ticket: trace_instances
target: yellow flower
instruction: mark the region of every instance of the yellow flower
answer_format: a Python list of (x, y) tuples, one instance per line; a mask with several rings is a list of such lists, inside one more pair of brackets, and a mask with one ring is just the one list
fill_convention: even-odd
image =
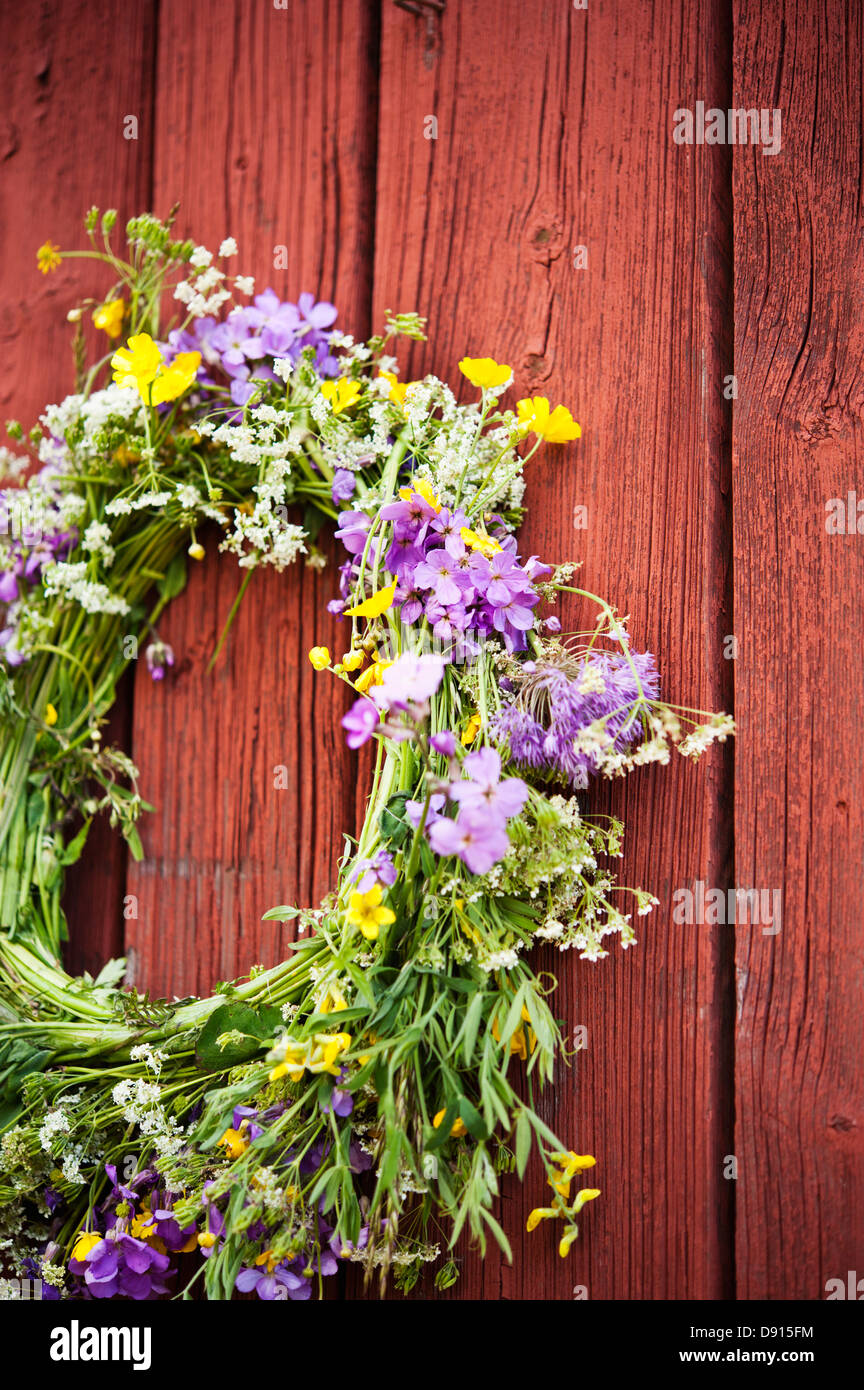
[(144, 399), (144, 388), (154, 381), (163, 361), (160, 349), (149, 334), (143, 333), (131, 336), (126, 347), (118, 349), (111, 359), (114, 382), (121, 387), (138, 389)]
[(111, 338), (120, 338), (126, 307), (125, 301), (121, 299), (115, 299), (104, 304), (94, 311), (92, 318), (95, 327), (105, 332)]
[(487, 558), (489, 558), (502, 550), (501, 545), (493, 538), (481, 533), (476, 532), (467, 527), (462, 527), (460, 531), (461, 539), (469, 549), (479, 551)]
[(205, 556), (205, 550), (203, 546), (200, 542), (193, 542), (188, 548), (188, 553), (190, 557), (197, 561), (202, 561)]
[(365, 658), (364, 653), (360, 650), (353, 650), (343, 655), (340, 665), (343, 670), (350, 672), (357, 670), (362, 665)]
[(578, 1227), (572, 1226), (567, 1228), (559, 1243), (559, 1254), (562, 1258), (566, 1258), (572, 1244), (578, 1236)]
[(440, 512), (443, 505), (426, 479), (420, 478), (412, 481), (411, 485), (399, 488), (399, 496), (403, 501), (408, 501), (414, 493), (419, 494), (435, 512)]
[(122, 387), (137, 390), (144, 401), (154, 405), (178, 398), (191, 386), (201, 362), (201, 354), (196, 352), (179, 353), (170, 365), (165, 366), (159, 347), (147, 333), (130, 336), (127, 347), (118, 349), (111, 359), (114, 383)]
[(479, 713), (476, 713), (471, 716), (462, 733), (461, 738), (461, 743), (467, 747), (474, 741), (482, 726), (482, 719)]
[(485, 358), (473, 359), (466, 357), (459, 362), (459, 369), (476, 388), (499, 390), (509, 384), (513, 374), (510, 366), (497, 363), (493, 358)]
[(205, 1231), (198, 1235), (197, 1240), (198, 1245), (203, 1249), (210, 1249), (215, 1245), (217, 1239), (216, 1235), (209, 1231)]
[(348, 1004), (339, 988), (334, 982), (327, 986), (323, 997), (317, 1007), (319, 1013), (328, 1013), (334, 1011), (340, 1011), (348, 1008)]
[(534, 397), (517, 401), (518, 420), (521, 434), (534, 433), (550, 443), (564, 443), (581, 437), (581, 426), (574, 421), (570, 412), (566, 407), (560, 405), (550, 412), (549, 399), (542, 397)]
[(102, 1241), (103, 1237), (99, 1233), (81, 1231), (78, 1236), (72, 1251), (71, 1258), (77, 1261), (83, 1262), (90, 1251)]
[[(529, 1043), (531, 1053), (536, 1049), (536, 1037), (531, 1029), (527, 1029), (527, 1041), (526, 1037), (526, 1030), (520, 1027), (511, 1036), (509, 1042), (511, 1054), (518, 1054), (521, 1060), (527, 1061), (528, 1057)], [(497, 1041), (501, 1041), (497, 1018), (492, 1027), (492, 1035)], [(524, 1007), (522, 1013), (523, 1020), (528, 1021), (528, 1016)]]
[(560, 1214), (555, 1208), (551, 1207), (533, 1209), (529, 1214), (526, 1224), (526, 1230), (529, 1232), (533, 1231), (542, 1220), (554, 1218)]
[[(460, 1137), (466, 1133), (466, 1127), (461, 1117), (457, 1117), (450, 1128), (450, 1137)], [(443, 1108), (435, 1116), (433, 1120), (433, 1127), (438, 1129), (443, 1121), (446, 1112)]]
[(346, 616), (351, 616), (374, 618), (380, 616), (393, 605), (397, 583), (395, 579), (392, 584), (378, 591), (359, 604), (344, 611)]
[(347, 919), (352, 924), (358, 926), (363, 936), (368, 940), (377, 940), (380, 926), (391, 924), (396, 918), (392, 910), (381, 905), (383, 894), (380, 884), (376, 884), (366, 893), (355, 892), (350, 895)]
[(249, 1141), (239, 1131), (229, 1127), (218, 1141), (219, 1145), (224, 1146), (228, 1155), (232, 1160), (240, 1157), (249, 1146)]
[(46, 275), (57, 268), (63, 262), (59, 247), (49, 240), (37, 249), (37, 265), (39, 270)]
[(321, 388), (321, 393), (330, 403), (334, 413), (338, 413), (356, 403), (362, 391), (361, 384), (357, 381), (346, 378), (340, 378), (336, 381), (331, 380), (323, 382)]
[(329, 650), (326, 646), (315, 646), (308, 652), (308, 657), (315, 670), (320, 672), (330, 666), (331, 658)]
[(386, 381), (389, 387), (389, 393), (388, 398), (391, 402), (404, 408), (405, 397), (410, 385), (415, 383), (402, 383), (394, 373), (383, 371), (379, 373), (378, 380), (382, 380)]
[(287, 1074), (293, 1082), (301, 1082), (305, 1070), (315, 1073), (326, 1072), (336, 1075), (340, 1070), (338, 1059), (341, 1053), (347, 1051), (351, 1044), (351, 1035), (343, 1032), (336, 1034), (316, 1034), (311, 1038), (302, 1041), (288, 1037), (280, 1039), (268, 1055), (268, 1061), (281, 1056), (282, 1060), (277, 1062), (270, 1073), (270, 1080), (275, 1081)]
[(596, 1159), (589, 1155), (579, 1155), (572, 1151), (551, 1155), (552, 1161), (562, 1171), (554, 1177), (550, 1176), (547, 1180), (562, 1197), (569, 1199), (571, 1181), (576, 1174), (589, 1168), (596, 1164)]
[(133, 1217), (130, 1226), (130, 1234), (137, 1239), (152, 1240), (157, 1234), (157, 1229), (151, 1211), (143, 1207), (140, 1212)]
[(573, 1205), (573, 1211), (576, 1215), (585, 1203), (596, 1199), (602, 1194), (600, 1189), (583, 1188), (577, 1193), (575, 1201)]
[(58, 715), (56, 709), (53, 704), (49, 702), (45, 707), (44, 716), (44, 721), (49, 727), (55, 725), (58, 719)]
[(187, 391), (195, 380), (201, 361), (201, 354), (197, 352), (178, 353), (172, 363), (162, 370), (150, 387), (149, 397), (142, 391), (142, 397), (155, 405), (176, 399)]
[(552, 1162), (563, 1169), (565, 1177), (572, 1177), (578, 1172), (584, 1171), (596, 1165), (596, 1157), (589, 1155), (580, 1155), (572, 1151), (550, 1154)]
[(375, 685), (381, 684), (384, 672), (393, 663), (375, 658), (375, 661), (354, 681), (354, 687), (359, 693), (364, 694)]
[(272, 1251), (268, 1249), (263, 1252), (256, 1257), (255, 1262), (256, 1266), (261, 1266), (266, 1265), (268, 1274), (272, 1274), (279, 1259), (279, 1257), (274, 1256)]

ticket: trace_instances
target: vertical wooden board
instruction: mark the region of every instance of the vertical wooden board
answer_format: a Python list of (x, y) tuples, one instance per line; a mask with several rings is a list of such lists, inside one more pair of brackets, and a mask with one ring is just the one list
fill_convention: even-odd
[[(65, 316), (83, 297), (108, 291), (111, 273), (92, 262), (72, 260), (45, 278), (36, 270), (36, 249), (48, 239), (66, 249), (84, 246), (83, 216), (90, 205), (119, 208), (119, 225), (149, 199), (151, 168), (151, 81), (154, 35), (152, 2), (119, 8), (108, 0), (47, 0), (37, 5), (6, 6), (3, 18), (4, 103), (0, 126), (0, 225), (4, 253), (0, 262), (0, 344), (5, 362), (0, 394), (0, 420), (16, 417), (28, 430), (48, 402), (58, 400), (74, 389), (72, 329)], [(122, 951), (122, 898), (125, 874), (125, 848), (106, 824), (95, 825), (83, 857), (70, 875), (65, 904), (71, 937), (67, 958), (71, 970), (92, 969)], [(119, 696), (109, 734), (128, 748), (131, 686)], [(124, 139), (124, 118), (132, 114), (138, 121), (138, 139)]]
[[(134, 753), (143, 771), (143, 792), (159, 805), (142, 829), (146, 860), (130, 869), (129, 886), (139, 913), (127, 929), (136, 983), (159, 992), (209, 991), (217, 980), (243, 974), (254, 962), (273, 963), (282, 956), (286, 928), (259, 922), (263, 911), (280, 902), (315, 903), (333, 884), (343, 831), (354, 828), (353, 768), (338, 733), (345, 696), (322, 676), (316, 680), (305, 654), (317, 642), (342, 650), (325, 606), (336, 590), (337, 545), (332, 538), (321, 545), (330, 562), (323, 574), (298, 566), (282, 575), (260, 573), (253, 576), (225, 657), (213, 677), (203, 671), (242, 576), (229, 556), (217, 560), (211, 536), (208, 557), (160, 625), (179, 657), (175, 676), (156, 688), (143, 670), (137, 674)], [(293, 4), (290, 10), (219, 0), (207, 7), (205, 23), (196, 7), (172, 3), (160, 7), (154, 202), (159, 211), (180, 199), (182, 229), (213, 248), (230, 233), (241, 247), (236, 266), (290, 299), (307, 288), (339, 305), (341, 325), (359, 337), (367, 330), (371, 289), (375, 140), (374, 7), (365, 1)], [(290, 271), (274, 270), (274, 247), (288, 247)], [(280, 766), (287, 770), (288, 789), (277, 789)]]
[[(729, 37), (721, 6), (592, 3), (587, 11), (521, 0), (448, 4), (429, 51), (423, 21), (383, 6), (375, 309), (416, 308), (430, 316), (431, 343), (406, 361), (410, 376), (431, 369), (454, 380), (462, 353), (493, 355), (515, 367), (516, 395), (543, 394), (572, 406), (584, 437), (532, 466), (522, 551), (554, 559), (582, 559), (581, 583), (629, 612), (634, 643), (658, 654), (666, 696), (691, 706), (729, 707), (731, 676), (721, 640), (728, 631), (728, 406), (723, 398), (723, 373), (731, 370), (729, 152), (681, 148), (672, 142), (673, 110), (705, 97), (723, 102), (730, 85)], [(731, 1184), (722, 1181), (722, 1158), (731, 1148), (731, 939), (726, 929), (674, 925), (670, 894), (698, 879), (723, 887), (731, 868), (729, 760), (716, 748), (699, 769), (680, 761), (591, 794), (591, 805), (621, 813), (630, 830), (621, 880), (654, 889), (662, 906), (642, 924), (637, 949), (593, 965), (547, 951), (539, 963), (560, 973), (559, 1015), (588, 1029), (588, 1048), (544, 1102), (546, 1116), (577, 1150), (595, 1152), (602, 1200), (584, 1211), (581, 1240), (563, 1263), (548, 1225), (524, 1236), (524, 1216), (543, 1194), (539, 1178), (505, 1181), (501, 1218), (516, 1247), (514, 1267), (468, 1258), (453, 1297), (570, 1299), (582, 1287), (590, 1298), (699, 1298), (727, 1296), (731, 1287)], [(589, 609), (564, 605), (565, 628), (584, 625)], [(574, 532), (575, 505), (589, 507), (588, 530)], [(575, 269), (577, 246), (587, 247), (588, 269)]]
[[(864, 537), (855, 502), (864, 495), (862, 287), (861, 196), (864, 26), (860, 6), (829, 0), (812, 5), (735, 2), (735, 107), (782, 111), (782, 152), (772, 156), (752, 147), (734, 152), (736, 373), (739, 385), (734, 427), (736, 703), (740, 726), (736, 760), (736, 884), (781, 893), (782, 930), (772, 935), (755, 926), (736, 930), (738, 991), (736, 1048), (737, 1262), (739, 1298), (825, 1299), (826, 1281), (864, 1270), (864, 1117), (861, 1106), (862, 1004), (861, 882), (864, 875), (864, 770), (856, 737), (864, 691), (860, 641), (864, 586)], [(846, 514), (851, 491), (851, 532), (829, 534), (831, 514)]]

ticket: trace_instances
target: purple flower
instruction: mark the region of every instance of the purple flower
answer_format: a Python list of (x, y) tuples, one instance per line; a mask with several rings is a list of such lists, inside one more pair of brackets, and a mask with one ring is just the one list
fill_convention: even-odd
[(358, 555), (362, 553), (366, 544), (367, 534), (371, 524), (368, 516), (362, 511), (349, 511), (342, 511), (338, 516), (339, 526), (335, 531), (336, 537), (340, 539), (349, 554)]
[(463, 599), (470, 584), (465, 574), (458, 565), (456, 559), (446, 547), (429, 552), (425, 561), (418, 565), (414, 576), (415, 582), (423, 588), (433, 589), (436, 598), (443, 605), (454, 604)]
[(164, 677), (166, 667), (173, 667), (175, 660), (173, 650), (169, 644), (165, 643), (157, 637), (145, 650), (145, 658), (147, 667), (152, 679), (160, 682)]
[(495, 816), (490, 816), (480, 809), (464, 808), (456, 821), (441, 816), (428, 826), (427, 835), (433, 850), (440, 855), (457, 855), (467, 866), (473, 874), (484, 874), (506, 855), (511, 845), (504, 822)]
[(343, 717), (341, 723), (346, 732), (346, 744), (351, 749), (356, 749), (364, 745), (372, 736), (379, 724), (379, 714), (375, 705), (365, 696), (358, 699)]
[(501, 780), (501, 759), (499, 753), (491, 748), (483, 748), (469, 754), (464, 761), (463, 768), (470, 780), (455, 781), (450, 790), (451, 798), (461, 803), (464, 813), (469, 811), (489, 814), (505, 820), (521, 811), (528, 794), (528, 787), (519, 777), (508, 777)]
[(164, 1279), (170, 1264), (169, 1257), (153, 1247), (148, 1241), (138, 1239), (126, 1233), (113, 1230), (87, 1253), (83, 1261), (71, 1259), (68, 1266), (74, 1274), (83, 1275), (86, 1289), (94, 1298), (127, 1297), (137, 1301), (149, 1299), (169, 1291)]
[(328, 1097), (320, 1101), (320, 1108), (323, 1114), (331, 1111), (340, 1118), (346, 1118), (352, 1113), (354, 1102), (350, 1092), (337, 1086), (333, 1088)]
[(384, 887), (391, 887), (396, 882), (397, 872), (392, 858), (386, 850), (380, 849), (374, 857), (361, 859), (354, 865), (349, 876), (349, 882), (356, 881), (357, 892), (365, 893), (371, 890), (376, 883)]
[(448, 730), (443, 730), (430, 736), (430, 744), (435, 750), (444, 756), (451, 757), (456, 754), (457, 746), (457, 742), (454, 734)]
[(267, 1301), (280, 1300), (305, 1301), (311, 1297), (312, 1289), (310, 1281), (291, 1271), (282, 1263), (269, 1268), (260, 1266), (241, 1268), (235, 1281), (235, 1288), (240, 1292), (254, 1291), (259, 1298)]
[(350, 500), (354, 493), (356, 484), (355, 474), (346, 469), (336, 469), (332, 483), (331, 494), (334, 504)]
[[(447, 797), (442, 793), (434, 793), (430, 799), (426, 817), (426, 824), (427, 828), (441, 816)], [(424, 802), (419, 800), (407, 800), (405, 804), (405, 812), (408, 820), (415, 830), (419, 827), (423, 812)]]
[(381, 710), (407, 710), (417, 706), (423, 706), (437, 690), (442, 680), (446, 664), (443, 657), (436, 654), (418, 654), (406, 652), (384, 670), (381, 683), (372, 689), (372, 697)]

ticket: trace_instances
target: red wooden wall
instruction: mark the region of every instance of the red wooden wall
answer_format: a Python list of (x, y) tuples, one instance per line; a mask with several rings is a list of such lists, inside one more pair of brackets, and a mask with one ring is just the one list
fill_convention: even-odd
[[(565, 1265), (543, 1231), (519, 1238), (537, 1189), (505, 1183), (501, 1219), (515, 1237), (516, 1265), (466, 1256), (454, 1297), (567, 1300), (582, 1285), (591, 1299), (823, 1298), (826, 1279), (863, 1267), (861, 896), (864, 783), (858, 737), (864, 678), (860, 652), (864, 538), (825, 533), (825, 501), (864, 487), (862, 460), (862, 13), (855, 0), (667, 0), (588, 0), (451, 0), (431, 26), (387, 0), (213, 0), (204, 8), (190, 0), (47, 0), (25, 8), (3, 0), (7, 95), (0, 127), (2, 409), (27, 421), (70, 384), (64, 314), (84, 276), (79, 267), (42, 280), (33, 253), (47, 237), (70, 246), (89, 203), (164, 212), (179, 197), (182, 227), (209, 245), (234, 234), (244, 268), (288, 295), (309, 287), (340, 304), (343, 327), (360, 337), (392, 306), (429, 314), (432, 337), (410, 364), (454, 378), (461, 354), (492, 354), (515, 365), (517, 388), (566, 401), (584, 426), (581, 444), (532, 470), (525, 548), (548, 557), (582, 559), (584, 582), (632, 615), (632, 633), (659, 656), (667, 695), (683, 704), (736, 709), (737, 745), (600, 790), (594, 804), (623, 814), (630, 833), (622, 873), (661, 897), (636, 949), (592, 966), (549, 954), (561, 974), (560, 1013), (588, 1030), (588, 1046), (547, 1102), (576, 1148), (596, 1153), (603, 1198), (586, 1212), (582, 1239)], [(77, 966), (126, 950), (135, 984), (163, 993), (198, 991), (281, 955), (282, 928), (259, 919), (276, 901), (318, 901), (363, 800), (356, 765), (338, 738), (339, 691), (315, 679), (303, 653), (315, 642), (335, 642), (328, 571), (254, 578), (227, 653), (211, 678), (203, 670), (236, 589), (236, 570), (210, 556), (161, 624), (179, 657), (174, 679), (157, 687), (139, 670), (115, 716), (158, 811), (144, 825), (145, 863), (132, 866), (102, 834), (69, 889)], [(783, 151), (674, 144), (673, 111), (696, 105), (782, 109)], [(782, 928), (675, 925), (671, 893), (694, 882), (782, 891)], [(274, 245), (289, 247), (292, 271), (272, 271)], [(139, 140), (123, 140), (123, 116), (138, 116)], [(588, 530), (573, 530), (574, 506), (588, 506)], [(291, 787), (275, 790), (273, 768), (289, 767)], [(137, 899), (138, 919), (122, 920), (123, 895)]]

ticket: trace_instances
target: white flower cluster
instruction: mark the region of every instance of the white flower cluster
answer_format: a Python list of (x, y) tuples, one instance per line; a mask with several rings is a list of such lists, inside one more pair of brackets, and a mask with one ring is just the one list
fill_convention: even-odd
[(62, 402), (47, 407), (40, 420), (47, 433), (40, 446), (40, 459), (47, 464), (57, 462), (57, 441), (64, 441), (68, 431), (80, 422), (83, 436), (75, 449), (76, 456), (81, 460), (93, 457), (100, 451), (99, 437), (108, 425), (114, 422), (124, 426), (129, 433), (144, 433), (144, 407), (137, 393), (112, 383), (86, 397), (81, 394), (68, 395)]
[(44, 590), (47, 597), (59, 596), (79, 604), (88, 614), (125, 614), (130, 610), (127, 601), (120, 596), (111, 592), (106, 585), (88, 578), (88, 562), (59, 562), (49, 565), (44, 572)]
[(57, 1136), (69, 1134), (71, 1130), (71, 1125), (68, 1117), (60, 1108), (47, 1111), (39, 1132), (39, 1138), (42, 1149), (47, 1152), (52, 1153)]
[(5, 446), (0, 446), (0, 482), (17, 482), (23, 477), (29, 466), (29, 459), (25, 456), (18, 456)]
[(142, 1135), (151, 1138), (156, 1152), (165, 1158), (178, 1154), (185, 1141), (185, 1131), (176, 1118), (168, 1114), (161, 1101), (161, 1089), (158, 1084), (140, 1079), (127, 1079), (116, 1084), (112, 1093), (114, 1103), (120, 1108), (127, 1123), (136, 1125)]
[[(190, 258), (190, 274), (188, 278), (178, 283), (173, 296), (186, 307), (189, 319), (197, 319), (216, 314), (232, 297), (231, 290), (226, 287), (226, 273), (212, 264), (213, 254), (203, 246), (196, 246)], [(237, 247), (233, 238), (227, 238), (220, 247), (220, 256), (236, 255)]]
[(87, 527), (81, 540), (81, 546), (83, 550), (99, 558), (104, 568), (110, 568), (115, 558), (114, 547), (110, 544), (111, 532), (107, 524), (98, 522), (94, 520)]

